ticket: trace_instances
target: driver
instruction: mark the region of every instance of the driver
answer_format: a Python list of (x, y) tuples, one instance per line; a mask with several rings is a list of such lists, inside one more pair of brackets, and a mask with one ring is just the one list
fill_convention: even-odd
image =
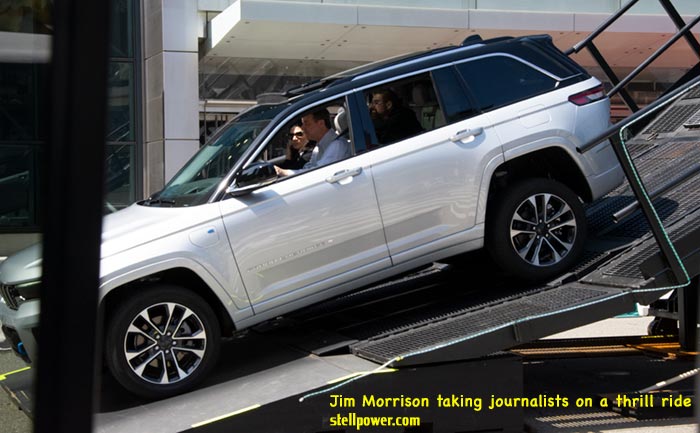
[(305, 115), (301, 118), (301, 128), (308, 140), (312, 140), (317, 142), (310, 159), (301, 169), (297, 170), (286, 169), (276, 166), (275, 167), (278, 176), (284, 177), (314, 168), (329, 164), (351, 156), (350, 142), (339, 137), (331, 127), (330, 114), (326, 108), (322, 108)]

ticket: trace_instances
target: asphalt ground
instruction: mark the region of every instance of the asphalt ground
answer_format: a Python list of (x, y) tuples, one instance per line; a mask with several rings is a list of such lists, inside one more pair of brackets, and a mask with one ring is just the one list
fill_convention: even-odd
[[(525, 421), (523, 431), (529, 433), (572, 433), (576, 432), (615, 433), (693, 433), (698, 431), (697, 420), (692, 417), (678, 417), (672, 412), (654, 419), (640, 420), (616, 413), (611, 410), (598, 407), (582, 408), (571, 407), (577, 398), (597, 398), (602, 395), (637, 391), (695, 368), (696, 359), (690, 356), (671, 353), (627, 350), (620, 353), (605, 350), (595, 353), (575, 350), (567, 353), (553, 353), (536, 357), (525, 356), (523, 363), (525, 397), (535, 398), (540, 395), (559, 395), (568, 398), (571, 403), (568, 408), (529, 408), (525, 410)], [(616, 336), (643, 335), (650, 318), (615, 318), (582, 327), (552, 337), (562, 340), (577, 341), (574, 339)], [(0, 417), (3, 433), (27, 433), (32, 431), (32, 424), (29, 418), (15, 406), (5, 392), (0, 392)], [(0, 375), (25, 367), (24, 363), (10, 351), (0, 349)], [(693, 378), (664, 388), (682, 393), (691, 392), (695, 386)], [(117, 392), (119, 399), (128, 399), (128, 393)], [(102, 396), (104, 400), (116, 396)]]
[[(693, 369), (695, 365), (695, 359), (675, 359), (638, 353), (632, 354), (601, 356), (602, 355), (528, 361), (524, 361), (524, 387), (526, 396), (533, 397), (540, 395), (559, 395), (568, 397), (569, 408), (530, 408), (525, 410), (525, 431), (532, 433), (614, 432), (643, 433), (694, 433), (698, 431), (697, 420), (691, 416), (684, 416), (676, 410), (659, 410), (658, 399), (653, 409), (647, 409), (650, 419), (641, 419), (616, 412), (609, 408), (600, 408), (597, 403), (601, 396), (615, 396), (635, 392)], [(662, 388), (686, 396), (694, 394), (694, 380), (690, 379)], [(575, 401), (590, 398), (593, 402), (592, 407), (576, 408)]]
[[(6, 393), (0, 390), (0, 422), (2, 425), (0, 429), (3, 433), (27, 433), (32, 431), (32, 423), (28, 416), (24, 413), (14, 404)], [(0, 331), (0, 379), (3, 379), (3, 375), (26, 367), (26, 364), (13, 353), (5, 341), (4, 335)]]

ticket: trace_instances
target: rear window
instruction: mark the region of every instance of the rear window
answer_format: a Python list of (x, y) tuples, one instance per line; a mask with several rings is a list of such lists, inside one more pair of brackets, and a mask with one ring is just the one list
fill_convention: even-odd
[(469, 118), (477, 113), (459, 78), (455, 69), (450, 66), (432, 72), (433, 77), (436, 84), (447, 123), (454, 123)]
[(490, 56), (458, 64), (456, 66), (462, 77), (476, 99), (481, 110), (489, 110), (497, 108), (547, 92), (556, 88), (558, 82), (551, 77), (513, 58), (502, 56)]
[(518, 57), (543, 69), (562, 79), (571, 77), (581, 75), (581, 79), (586, 79), (586, 72), (572, 60), (560, 51), (552, 44), (551, 40), (523, 40), (522, 45), (529, 49), (523, 49), (518, 51)]

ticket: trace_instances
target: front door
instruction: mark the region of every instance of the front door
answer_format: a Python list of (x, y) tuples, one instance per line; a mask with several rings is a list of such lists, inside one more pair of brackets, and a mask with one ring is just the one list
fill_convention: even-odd
[[(311, 303), (346, 289), (358, 278), (388, 267), (390, 262), (373, 185), (372, 173), (367, 155), (358, 155), (279, 179), (277, 183), (257, 190), (246, 196), (225, 199), (221, 203), (222, 216), (242, 279), (256, 314), (296, 301)], [(286, 134), (291, 125), (282, 126), (279, 134)]]

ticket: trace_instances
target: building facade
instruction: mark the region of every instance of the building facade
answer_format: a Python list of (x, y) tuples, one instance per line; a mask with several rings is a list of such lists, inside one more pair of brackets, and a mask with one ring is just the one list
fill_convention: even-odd
[[(109, 74), (109, 117), (106, 140), (106, 211), (116, 210), (159, 190), (195, 152), (212, 131), (264, 93), (282, 91), (308, 81), (378, 59), (460, 42), (470, 35), (479, 34), (484, 38), (549, 33), (561, 50), (572, 47), (628, 1), (622, 0), (543, 0), (402, 0), (113, 0)], [(50, 57), (51, 1), (16, 0), (0, 7), (0, 258), (38, 239), (41, 202), (38, 191), (40, 151), (46, 144), (46, 120), (39, 102), (46, 90), (47, 62)], [(626, 15), (601, 36), (597, 44), (616, 72), (624, 75), (667, 40), (677, 29), (658, 0), (639, 0)], [(641, 103), (656, 96), (698, 61), (698, 55), (681, 39), (629, 87)], [(686, 22), (699, 13), (698, 0), (675, 0), (671, 1)], [(601, 71), (587, 52), (580, 52), (575, 59), (604, 80)], [(621, 116), (626, 109), (617, 103)]]

